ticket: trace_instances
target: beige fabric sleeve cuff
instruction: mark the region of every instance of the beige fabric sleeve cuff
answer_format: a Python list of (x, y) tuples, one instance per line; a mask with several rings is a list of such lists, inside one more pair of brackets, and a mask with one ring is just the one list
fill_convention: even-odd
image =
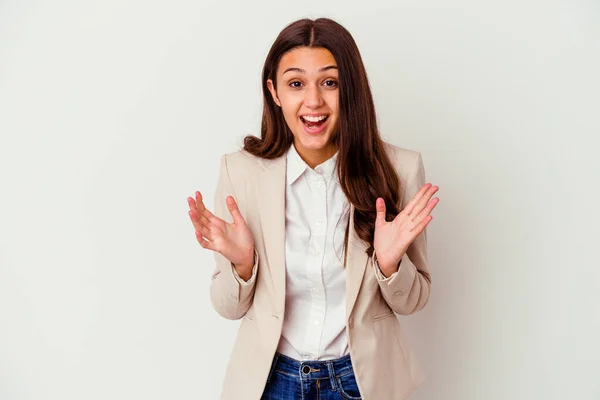
[(252, 274), (248, 281), (243, 280), (239, 275), (232, 262), (231, 264), (232, 270), (233, 268), (233, 273), (236, 279), (241, 285), (248, 286), (252, 284), (255, 278), (257, 272), (258, 258), (258, 254), (255, 248), (254, 253), (254, 265), (252, 270)]

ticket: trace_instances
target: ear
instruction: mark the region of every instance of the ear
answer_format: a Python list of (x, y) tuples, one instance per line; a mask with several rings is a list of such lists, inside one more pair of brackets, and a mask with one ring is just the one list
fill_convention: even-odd
[(277, 96), (276, 90), (275, 90), (273, 82), (271, 79), (268, 79), (267, 82), (267, 86), (273, 98), (273, 99), (277, 106), (281, 107), (281, 104)]

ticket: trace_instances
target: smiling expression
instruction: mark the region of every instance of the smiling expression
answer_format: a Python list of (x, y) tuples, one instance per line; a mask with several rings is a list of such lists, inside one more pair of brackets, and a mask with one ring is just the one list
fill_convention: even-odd
[(324, 162), (334, 154), (337, 149), (332, 140), (336, 133), (337, 129), (339, 113), (339, 84), (337, 64), (333, 56), (329, 50), (321, 48), (297, 47), (281, 56), (277, 70), (277, 91), (271, 79), (266, 82), (275, 102), (282, 110), (284, 118), (294, 137), (294, 144), (301, 157), (312, 167)]

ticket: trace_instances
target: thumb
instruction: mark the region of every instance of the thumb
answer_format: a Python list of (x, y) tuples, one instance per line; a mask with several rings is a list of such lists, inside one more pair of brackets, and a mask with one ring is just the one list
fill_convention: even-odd
[(245, 221), (239, 210), (238, 206), (235, 200), (232, 196), (227, 196), (226, 201), (228, 209), (233, 217), (234, 223), (240, 225), (245, 225)]
[(376, 222), (375, 220), (376, 225), (379, 224), (386, 222), (385, 215), (386, 217), (386, 209), (385, 202), (382, 198), (378, 197), (376, 201), (376, 209), (377, 213), (376, 218)]

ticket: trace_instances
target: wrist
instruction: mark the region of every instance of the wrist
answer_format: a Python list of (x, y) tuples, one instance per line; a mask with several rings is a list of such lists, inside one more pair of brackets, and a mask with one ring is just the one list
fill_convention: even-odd
[(241, 278), (245, 281), (247, 281), (251, 278), (252, 274), (253, 265), (238, 265), (234, 264), (234, 267), (240, 278)]
[(241, 263), (237, 264), (232, 263), (236, 271), (240, 278), (244, 279), (245, 281), (249, 280), (252, 275), (252, 273), (256, 259), (255, 255), (253, 250), (252, 257), (252, 258), (245, 261)]
[(395, 263), (386, 261), (382, 262), (381, 261), (377, 259), (376, 255), (374, 255), (375, 259), (375, 261), (381, 272), (386, 278), (390, 277), (390, 276), (398, 271), (402, 260), (402, 256), (399, 261)]
[(388, 278), (396, 272), (398, 271), (398, 267), (383, 267), (380, 265), (379, 267), (381, 271), (385, 278)]

